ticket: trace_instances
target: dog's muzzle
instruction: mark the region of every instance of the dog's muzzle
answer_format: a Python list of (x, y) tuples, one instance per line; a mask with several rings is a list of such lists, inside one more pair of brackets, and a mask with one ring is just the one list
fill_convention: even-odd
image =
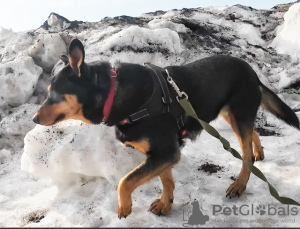
[(35, 122), (37, 124), (41, 123), (40, 122), (39, 117), (40, 116), (36, 115), (32, 118), (33, 122)]

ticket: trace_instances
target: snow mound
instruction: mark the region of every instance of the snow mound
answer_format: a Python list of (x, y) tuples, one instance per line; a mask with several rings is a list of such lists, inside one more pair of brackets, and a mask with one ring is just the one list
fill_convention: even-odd
[(71, 23), (66, 20), (65, 21), (62, 17), (58, 17), (58, 15), (52, 13), (47, 20), (48, 25), (54, 29), (54, 30), (56, 29), (58, 31), (65, 29), (70, 26)]
[(34, 128), (35, 124), (31, 119), (33, 115), (37, 110), (39, 106), (40, 105), (32, 104), (23, 104), (12, 111), (13, 113), (3, 118), (0, 123), (1, 131), (0, 129), (0, 134), (2, 133), (10, 135), (21, 135), (23, 138), (27, 133), (27, 132)]
[[(179, 55), (182, 51), (181, 43), (180, 38), (177, 32), (173, 31), (168, 28), (156, 29), (152, 30), (134, 25), (124, 29), (110, 36), (103, 41), (99, 42), (97, 49), (101, 53), (105, 53), (105, 55), (109, 57), (110, 61), (114, 61), (113, 55), (117, 55), (116, 61), (117, 60), (136, 63), (151, 62), (161, 65), (165, 62), (163, 59), (165, 60), (165, 56), (175, 55)], [(155, 57), (158, 55), (158, 58)]]
[(262, 23), (264, 19), (259, 18), (256, 11), (250, 11), (242, 6), (238, 5), (237, 6), (227, 7), (217, 7), (207, 8), (217, 13), (212, 15), (210, 11), (204, 11), (196, 12), (190, 17), (202, 23), (206, 23), (208, 24), (212, 23), (217, 30), (221, 30), (217, 27), (223, 27), (222, 30), (223, 30), (229, 33), (228, 35), (222, 34), (225, 37), (233, 33), (236, 37), (241, 39), (245, 42), (242, 46), (247, 46), (247, 42), (253, 45), (264, 45), (265, 41), (260, 37), (262, 37), (261, 30), (257, 25)]
[(67, 47), (63, 39), (57, 34), (43, 34), (38, 37), (35, 43), (29, 50), (29, 55), (34, 59), (35, 63), (41, 67), (47, 72), (51, 72), (55, 64), (58, 60), (61, 54), (67, 52)]
[(148, 23), (149, 27), (153, 30), (156, 29), (160, 29), (167, 28), (174, 31), (178, 33), (185, 33), (187, 32), (187, 28), (182, 24), (174, 23), (172, 21), (168, 21), (161, 19), (153, 19)]
[(6, 113), (0, 114), (0, 118), (3, 117), (0, 121), (0, 142), (1, 148), (6, 149), (13, 149), (13, 153), (17, 150), (22, 149), (24, 145), (23, 140), (28, 131), (34, 128), (35, 124), (32, 120), (33, 115), (38, 110), (38, 105), (32, 104), (24, 104), (18, 107), (5, 110)]
[(0, 26), (0, 55), (1, 53), (0, 58), (1, 60), (1, 55), (3, 55), (2, 50), (3, 52), (4, 46), (5, 48), (7, 44), (15, 35), (16, 37), (16, 33), (11, 30), (12, 29), (7, 29)]
[(36, 86), (39, 77), (42, 72), (42, 68), (36, 65), (31, 57), (25, 56), (19, 56), (12, 61), (2, 64), (0, 62), (0, 83), (1, 87), (0, 94), (0, 106), (7, 104), (11, 106), (18, 106), (26, 102), (33, 92)]
[(300, 3), (296, 3), (290, 7), (288, 11), (284, 14), (284, 23), (277, 28), (277, 35), (276, 37), (271, 44), (271, 46), (275, 48), (279, 54), (288, 54), (292, 56), (294, 58), (300, 58), (300, 29), (299, 31), (300, 25)]
[[(1, 151), (0, 149), (0, 164), (2, 164), (11, 157), (11, 153), (10, 151), (6, 149), (2, 149)], [(0, 175), (1, 173), (3, 171), (0, 171)], [(1, 199), (0, 201), (1, 203)]]
[[(28, 47), (32, 45), (34, 41), (34, 37), (33, 33), (27, 32), (29, 33), (23, 33), (25, 32), (19, 33), (14, 33), (8, 30), (4, 30), (0, 36), (4, 35), (4, 37), (10, 37), (6, 40), (5, 44), (6, 43), (2, 52), (1, 58), (1, 62), (4, 63), (8, 63), (6, 62), (12, 61), (20, 55), (28, 55)], [(2, 39), (2, 37), (1, 36), (0, 43)]]
[(80, 121), (71, 120), (67, 120), (55, 126), (47, 127), (38, 125), (25, 136), (24, 141), (24, 152), (22, 156), (21, 165), (22, 170), (29, 172), (40, 177), (49, 177), (55, 185), (62, 186), (69, 185), (77, 181), (81, 176), (103, 177), (113, 185), (117, 185), (120, 179), (139, 164), (144, 159), (144, 155), (132, 149), (127, 148), (114, 138), (114, 128), (101, 125), (89, 125), (85, 124)]

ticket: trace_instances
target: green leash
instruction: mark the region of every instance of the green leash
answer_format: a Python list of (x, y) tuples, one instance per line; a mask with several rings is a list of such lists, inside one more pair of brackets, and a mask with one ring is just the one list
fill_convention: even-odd
[(188, 98), (187, 94), (185, 92), (181, 92), (176, 84), (173, 80), (169, 75), (168, 71), (166, 69), (167, 75), (168, 75), (167, 80), (178, 94), (177, 99), (180, 104), (183, 108), (185, 110), (186, 114), (192, 117), (198, 121), (203, 128), (204, 129), (211, 135), (216, 138), (220, 140), (223, 145), (224, 149), (230, 152), (234, 157), (239, 159), (242, 160), (250, 172), (251, 172), (259, 178), (264, 181), (268, 184), (270, 194), (282, 204), (286, 204), (300, 206), (300, 204), (296, 201), (290, 198), (286, 197), (279, 196), (278, 192), (277, 191), (268, 181), (264, 174), (256, 167), (252, 164), (247, 161), (245, 161), (237, 151), (231, 147), (229, 142), (219, 134), (217, 130), (206, 122), (198, 118), (198, 117), (192, 106), (189, 101)]

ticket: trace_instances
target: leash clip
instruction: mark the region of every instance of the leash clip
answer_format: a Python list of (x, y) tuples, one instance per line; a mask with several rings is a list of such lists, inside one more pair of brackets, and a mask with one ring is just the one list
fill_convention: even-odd
[(179, 102), (180, 99), (182, 99), (183, 95), (187, 101), (188, 99), (188, 95), (183, 91), (184, 92), (180, 92), (179, 96), (176, 96), (177, 101)]
[(178, 95), (179, 96), (176, 96), (177, 101), (179, 102), (179, 98), (180, 100), (183, 96), (187, 99), (185, 100), (188, 100), (188, 94), (187, 96), (186, 92), (182, 91), (180, 91), (179, 87), (177, 85), (169, 74), (168, 70), (166, 68), (165, 70), (167, 74), (167, 80), (170, 85), (171, 85)]

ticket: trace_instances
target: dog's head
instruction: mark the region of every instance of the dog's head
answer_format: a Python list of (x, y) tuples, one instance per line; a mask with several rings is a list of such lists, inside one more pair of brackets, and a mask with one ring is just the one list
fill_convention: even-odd
[(69, 56), (62, 56), (62, 60), (65, 62), (65, 66), (52, 78), (51, 83), (48, 87), (48, 96), (40, 108), (34, 116), (33, 121), (38, 124), (45, 125), (53, 125), (64, 120), (71, 119), (76, 119), (88, 123), (100, 122), (101, 118), (101, 113), (97, 116), (96, 121), (87, 114), (91, 112), (89, 107), (97, 107), (101, 106), (101, 93), (95, 82), (96, 73), (95, 70), (84, 62), (85, 54), (83, 44), (77, 39), (73, 39), (69, 46)]

